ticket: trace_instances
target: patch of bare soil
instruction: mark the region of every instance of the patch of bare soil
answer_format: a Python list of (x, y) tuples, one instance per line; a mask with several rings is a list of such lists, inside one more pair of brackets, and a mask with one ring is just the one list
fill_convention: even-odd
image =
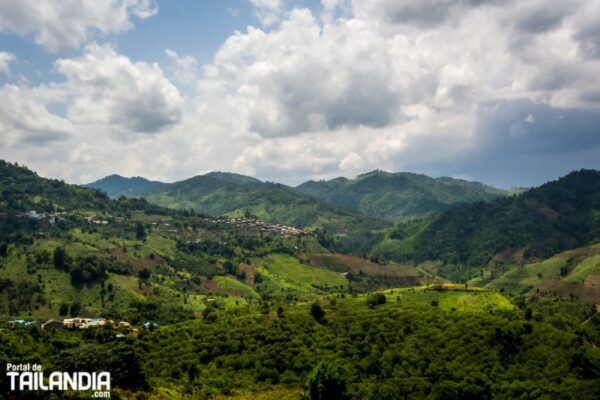
[(242, 263), (240, 263), (238, 267), (239, 270), (244, 273), (246, 277), (245, 282), (248, 286), (254, 287), (255, 283), (255, 279), (256, 273), (257, 272), (256, 267), (250, 264)]

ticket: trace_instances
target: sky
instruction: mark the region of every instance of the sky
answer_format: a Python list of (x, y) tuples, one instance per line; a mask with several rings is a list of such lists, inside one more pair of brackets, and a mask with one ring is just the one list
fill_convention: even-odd
[(292, 185), (308, 180), (350, 177), (372, 170), (406, 171), (476, 180), (502, 187), (535, 186), (581, 168), (600, 169), (600, 2), (593, 0), (148, 0), (0, 0), (0, 158), (26, 165), (43, 176), (84, 184), (113, 173), (173, 182), (210, 171), (229, 171)]

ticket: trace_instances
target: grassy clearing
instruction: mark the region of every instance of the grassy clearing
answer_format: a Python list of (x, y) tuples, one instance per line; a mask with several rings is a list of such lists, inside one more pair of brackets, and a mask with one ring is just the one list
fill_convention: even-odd
[(98, 252), (100, 250), (92, 245), (75, 242), (71, 242), (64, 246), (67, 252), (70, 256), (77, 257), (82, 257), (92, 255)]
[[(516, 295), (526, 292), (536, 287), (545, 286), (550, 282), (554, 282), (554, 285), (562, 283), (578, 284), (583, 282), (587, 276), (595, 274), (600, 274), (600, 245), (597, 244), (592, 246), (584, 247), (573, 250), (566, 251), (540, 262), (524, 265), (526, 266), (515, 266), (500, 277), (487, 285), (489, 288), (511, 294)], [(568, 273), (565, 277), (561, 275), (561, 268), (566, 269)]]
[(41, 240), (36, 240), (34, 244), (30, 248), (32, 252), (36, 253), (40, 253), (45, 251), (51, 253), (58, 247), (63, 246), (64, 243), (57, 239), (43, 239)]
[(573, 270), (564, 280), (568, 282), (572, 282), (576, 283), (583, 282), (589, 275), (600, 274), (600, 255), (597, 255), (587, 258), (578, 264)]
[[(275, 280), (275, 277), (271, 277), (269, 272), (266, 268), (258, 267), (257, 270), (261, 277), (260, 282), (255, 282), (255, 288), (263, 297), (270, 299), (284, 299), (290, 296), (292, 296), (297, 299), (316, 298), (316, 291), (313, 287), (309, 292), (298, 291), (290, 286), (283, 286)], [(304, 290), (304, 287), (299, 289)]]
[(545, 279), (550, 278), (556, 278), (560, 277), (560, 268), (567, 263), (569, 256), (564, 253), (562, 253), (541, 262), (526, 265), (522, 267), (518, 266), (513, 268), (500, 277), (489, 284), (488, 287), (497, 290), (504, 290), (504, 292), (516, 295), (520, 294), (531, 289), (536, 285), (540, 283)]
[(111, 249), (115, 247), (115, 244), (103, 238), (103, 235), (96, 233), (87, 233), (78, 228), (76, 228), (71, 230), (71, 232), (73, 239), (90, 246), (95, 248), (102, 249)]
[(170, 255), (175, 253), (176, 249), (176, 241), (164, 237), (152, 234), (146, 238), (146, 246), (148, 247), (161, 256), (165, 256)]
[(312, 266), (328, 269), (337, 272), (350, 272), (357, 273), (360, 271), (371, 276), (400, 277), (415, 276), (419, 273), (413, 267), (391, 263), (387, 265), (381, 265), (364, 258), (349, 255), (339, 254), (316, 254), (304, 253), (299, 257), (304, 261)]
[[(493, 310), (503, 310), (508, 311), (514, 308), (513, 304), (505, 297), (497, 292), (489, 291), (478, 288), (470, 288), (466, 290), (457, 285), (453, 286), (449, 285), (447, 290), (435, 290), (429, 286), (423, 286), (411, 288), (390, 289), (380, 292), (386, 295), (388, 303), (398, 303), (401, 307), (410, 305), (425, 306), (432, 306), (444, 311), (475, 312), (479, 312)], [(350, 301), (361, 303), (366, 302), (367, 294), (350, 299)]]
[(288, 255), (276, 254), (264, 258), (253, 260), (253, 264), (258, 266), (259, 271), (280, 286), (280, 287), (310, 293), (315, 292), (317, 287), (346, 287), (348, 282), (344, 276), (340, 273), (313, 267), (303, 264), (297, 259)]
[(217, 284), (219, 288), (227, 291), (231, 291), (238, 292), (241, 296), (249, 298), (260, 299), (260, 295), (251, 287), (233, 278), (225, 276), (218, 276), (213, 279)]

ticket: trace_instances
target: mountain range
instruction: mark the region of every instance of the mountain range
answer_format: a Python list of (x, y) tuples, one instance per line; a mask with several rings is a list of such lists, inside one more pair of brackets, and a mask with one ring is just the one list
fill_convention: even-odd
[[(355, 179), (308, 183), (296, 188), (261, 181), (240, 175), (225, 173), (211, 173), (170, 184), (148, 181), (142, 178), (109, 177), (91, 185), (100, 186), (114, 197), (121, 193), (145, 193), (144, 199), (119, 198), (116, 203), (101, 191), (67, 184), (61, 181), (41, 178), (29, 169), (1, 161), (0, 166), (0, 211), (23, 212), (34, 210), (41, 212), (67, 211), (75, 209), (105, 212), (110, 209), (141, 208), (157, 214), (168, 212), (169, 208), (185, 210), (192, 208), (205, 214), (256, 217), (260, 220), (305, 227), (319, 232), (319, 244), (332, 251), (341, 251), (384, 263), (390, 261), (418, 265), (431, 262), (428, 271), (434, 275), (460, 281), (474, 280), (485, 269), (499, 275), (512, 266), (538, 262), (566, 250), (591, 246), (600, 242), (600, 172), (595, 170), (575, 171), (557, 180), (515, 195), (497, 197), (487, 201), (463, 202), (443, 211), (429, 211), (429, 215), (420, 218), (404, 219), (395, 224), (369, 215), (361, 210), (353, 210), (350, 204), (339, 205), (299, 192), (313, 190), (317, 186), (339, 187), (359, 198), (363, 192), (365, 200), (376, 201), (365, 188), (361, 193), (357, 188), (372, 186), (371, 192), (387, 192), (390, 198), (417, 193), (406, 189), (400, 182), (416, 181), (423, 185), (428, 183), (432, 193), (446, 200), (446, 204), (456, 199), (456, 186), (473, 196), (497, 195), (502, 193), (485, 185), (444, 178), (436, 179), (410, 174), (391, 174), (378, 171), (360, 176)], [(333, 189), (319, 197), (333, 196)], [(447, 185), (449, 189), (441, 192), (442, 185)], [(408, 186), (419, 186), (414, 182)]]
[(317, 208), (320, 214), (327, 211), (333, 213), (340, 212), (365, 215), (382, 221), (395, 222), (428, 215), (446, 210), (458, 204), (491, 200), (519, 192), (499, 189), (484, 184), (446, 177), (435, 178), (413, 173), (392, 173), (380, 171), (373, 171), (352, 179), (338, 178), (327, 181), (310, 181), (294, 187), (260, 181), (254, 178), (233, 173), (215, 172), (168, 184), (149, 180), (140, 177), (128, 178), (112, 175), (84, 186), (102, 190), (114, 199), (120, 196), (143, 197), (155, 204), (176, 209), (191, 209), (213, 215), (229, 214), (234, 215), (249, 213), (274, 222), (284, 222), (304, 227), (316, 225), (319, 219), (314, 212)]
[(299, 192), (310, 195), (341, 207), (361, 212), (374, 217), (395, 222), (417, 217), (421, 217), (448, 209), (458, 204), (492, 200), (501, 197), (519, 192), (519, 190), (507, 191), (477, 182), (472, 182), (448, 177), (432, 178), (426, 175), (404, 172), (392, 173), (376, 170), (356, 177), (355, 179), (339, 178), (327, 181), (310, 181), (302, 184), (294, 189)]

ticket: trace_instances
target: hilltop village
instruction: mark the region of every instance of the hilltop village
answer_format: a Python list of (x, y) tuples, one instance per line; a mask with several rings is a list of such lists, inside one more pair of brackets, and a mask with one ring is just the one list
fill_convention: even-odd
[[(215, 218), (205, 217), (206, 221), (216, 224), (223, 224), (231, 227), (246, 228), (256, 228), (263, 232), (269, 232), (279, 234), (283, 236), (307, 236), (312, 235), (311, 231), (283, 224), (279, 224), (267, 222), (254, 218), (237, 218), (221, 217)], [(54, 225), (60, 221), (64, 221), (69, 216), (82, 217), (89, 223), (95, 225), (108, 225), (111, 221), (118, 222), (123, 222), (124, 218), (119, 217), (115, 218), (111, 216), (83, 215), (76, 213), (60, 212), (44, 213), (31, 210), (25, 213), (19, 215), (22, 217), (36, 220), (46, 223), (50, 225)], [(170, 223), (162, 221), (154, 221), (149, 224), (155, 226), (160, 225), (166, 228), (170, 228)], [(169, 231), (176, 232), (172, 227)]]
[(282, 224), (277, 224), (266, 222), (251, 218), (229, 218), (227, 219), (214, 219), (210, 222), (216, 223), (220, 223), (232, 226), (243, 227), (254, 227), (258, 228), (262, 231), (274, 232), (283, 235), (295, 236), (298, 235), (311, 235), (310, 231), (297, 228)]

